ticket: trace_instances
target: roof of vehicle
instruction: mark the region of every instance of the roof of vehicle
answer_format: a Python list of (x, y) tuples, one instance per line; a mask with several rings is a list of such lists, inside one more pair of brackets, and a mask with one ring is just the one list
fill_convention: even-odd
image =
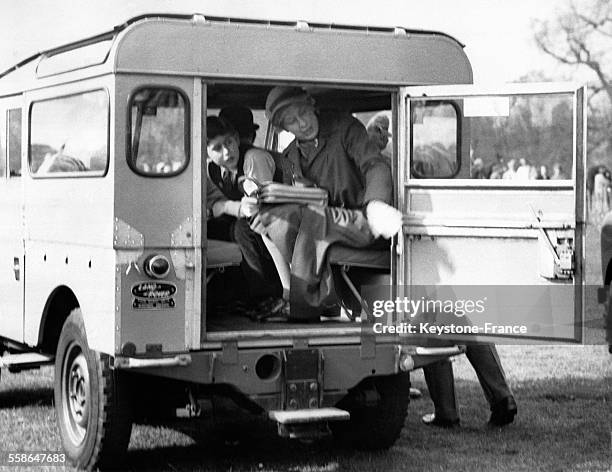
[(134, 18), (108, 32), (36, 54), (0, 74), (0, 85), (10, 82), (13, 86), (1, 86), (0, 93), (8, 93), (108, 73), (150, 73), (232, 79), (251, 79), (275, 82), (289, 82), (336, 83), (387, 86), (459, 83), (472, 83), (472, 70), (462, 44), (448, 35), (438, 32), (393, 28), (211, 17), (200, 15), (181, 15), (151, 14)]

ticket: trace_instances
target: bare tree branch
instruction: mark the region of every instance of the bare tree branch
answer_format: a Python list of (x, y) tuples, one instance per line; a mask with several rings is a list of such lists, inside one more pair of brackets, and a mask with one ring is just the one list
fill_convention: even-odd
[[(588, 113), (591, 117), (588, 122), (588, 134), (589, 152), (612, 152), (612, 115), (611, 111), (612, 99), (612, 2), (608, 0), (584, 0), (580, 2), (572, 0), (567, 7), (551, 20), (533, 22), (535, 44), (540, 50), (560, 63), (568, 66), (583, 68), (592, 72), (596, 78), (587, 100)], [(601, 99), (603, 93), (606, 99), (604, 104)]]

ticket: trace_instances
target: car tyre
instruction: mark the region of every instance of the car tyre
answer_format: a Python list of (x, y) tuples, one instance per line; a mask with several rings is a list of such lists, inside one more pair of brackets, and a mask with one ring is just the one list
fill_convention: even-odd
[(400, 436), (405, 420), (410, 399), (409, 397), (410, 381), (409, 373), (401, 373), (395, 375), (372, 377), (365, 379), (348, 393), (336, 406), (349, 412), (351, 416), (350, 420), (330, 423), (330, 427), (335, 438), (342, 446), (365, 450), (382, 450), (390, 448)]
[(129, 392), (127, 388), (125, 374), (110, 368), (110, 356), (91, 350), (88, 346), (81, 310), (77, 308), (71, 312), (64, 324), (60, 335), (56, 354), (54, 392), (57, 420), (62, 444), (68, 460), (77, 467), (88, 470), (97, 469), (110, 469), (121, 466), (129, 442), (132, 425)]

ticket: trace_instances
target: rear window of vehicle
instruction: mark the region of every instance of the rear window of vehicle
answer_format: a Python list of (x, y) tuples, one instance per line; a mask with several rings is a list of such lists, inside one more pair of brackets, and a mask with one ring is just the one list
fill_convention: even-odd
[(187, 165), (189, 160), (189, 110), (187, 97), (177, 89), (161, 87), (147, 87), (136, 90), (131, 96), (129, 102), (128, 129), (128, 147), (127, 154), (128, 164), (133, 171), (141, 175), (156, 177), (169, 177), (181, 173)]
[(412, 176), (418, 178), (451, 178), (458, 174), (460, 164), (459, 133), (458, 135), (459, 123), (457, 108), (453, 103), (443, 101), (415, 102), (412, 107), (411, 133), (412, 147)]

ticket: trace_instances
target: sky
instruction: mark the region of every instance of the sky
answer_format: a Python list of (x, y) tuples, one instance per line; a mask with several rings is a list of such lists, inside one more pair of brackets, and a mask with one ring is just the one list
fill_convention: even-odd
[(0, 72), (26, 57), (40, 51), (106, 31), (130, 18), (147, 12), (200, 13), (216, 16), (281, 20), (295, 20), (379, 26), (401, 26), (413, 29), (432, 29), (450, 34), (466, 45), (466, 52), (473, 66), (475, 83), (496, 83), (511, 82), (534, 70), (541, 70), (553, 77), (562, 73), (553, 61), (538, 51), (533, 41), (531, 23), (534, 18), (548, 19), (564, 4), (564, 0), (344, 0), (199, 0), (1, 0), (0, 5)]

